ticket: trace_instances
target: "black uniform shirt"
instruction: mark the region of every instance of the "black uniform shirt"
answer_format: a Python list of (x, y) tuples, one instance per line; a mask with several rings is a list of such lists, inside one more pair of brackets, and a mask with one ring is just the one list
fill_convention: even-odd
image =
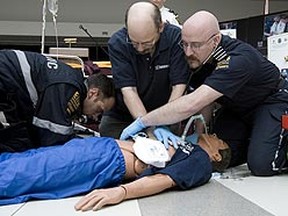
[(188, 66), (184, 57), (184, 52), (178, 44), (181, 38), (180, 30), (178, 27), (171, 25), (166, 25), (157, 44), (155, 52), (153, 56), (147, 55), (139, 55), (131, 44), (127, 43), (128, 36), (127, 29), (123, 28), (114, 34), (109, 41), (109, 52), (112, 65), (112, 70), (113, 76), (117, 90), (117, 105), (114, 111), (114, 116), (117, 117), (121, 113), (130, 116), (129, 112), (124, 103), (120, 89), (124, 87), (137, 87), (138, 94), (148, 112), (163, 105), (168, 102), (173, 85), (183, 84), (187, 81), (188, 73)]
[(258, 105), (264, 102), (267, 97), (273, 94), (276, 90), (280, 80), (280, 73), (277, 67), (269, 61), (259, 52), (251, 46), (238, 40), (229, 38), (228, 36), (223, 36), (220, 46), (222, 46), (227, 55), (227, 58), (217, 63), (216, 69), (205, 79), (204, 83), (223, 94), (224, 96), (218, 99), (219, 103), (239, 113), (245, 113), (250, 111)]
[(72, 68), (64, 63), (37, 53), (8, 50), (2, 50), (0, 53), (1, 58), (0, 65), (0, 76), (1, 74), (0, 90), (6, 93), (16, 105), (17, 119), (13, 121), (25, 121), (28, 125), (31, 138), (33, 140), (35, 147), (40, 146), (45, 146), (64, 143), (73, 136), (72, 118), (80, 113), (82, 108), (82, 103), (86, 95), (87, 90), (84, 84), (84, 79), (81, 71)]

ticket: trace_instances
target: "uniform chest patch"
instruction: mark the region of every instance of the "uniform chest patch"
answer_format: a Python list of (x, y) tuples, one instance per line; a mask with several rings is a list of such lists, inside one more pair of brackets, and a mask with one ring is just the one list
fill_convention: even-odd
[(156, 72), (158, 70), (161, 70), (169, 68), (169, 67), (168, 63), (167, 65), (156, 65), (155, 68)]
[(68, 115), (72, 115), (75, 111), (79, 109), (80, 105), (80, 95), (78, 91), (76, 91), (69, 101), (67, 105), (66, 111), (70, 114)]
[(216, 67), (216, 71), (218, 69), (222, 69), (229, 68), (230, 56), (226, 57), (228, 58), (223, 59), (223, 60), (218, 62)]

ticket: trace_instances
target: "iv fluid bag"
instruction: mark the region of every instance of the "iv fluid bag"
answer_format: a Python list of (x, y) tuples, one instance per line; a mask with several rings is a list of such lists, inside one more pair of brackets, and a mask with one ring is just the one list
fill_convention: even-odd
[(48, 0), (48, 8), (52, 15), (55, 17), (57, 16), (58, 8), (58, 0)]

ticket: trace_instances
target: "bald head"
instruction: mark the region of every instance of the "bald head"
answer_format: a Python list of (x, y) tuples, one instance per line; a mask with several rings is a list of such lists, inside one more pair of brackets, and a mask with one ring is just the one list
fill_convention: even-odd
[(217, 18), (209, 12), (205, 11), (199, 11), (194, 14), (184, 22), (182, 29), (182, 38), (183, 46), (187, 61), (190, 67), (194, 69), (205, 63), (209, 58), (209, 57), (219, 44), (221, 41), (222, 35), (221, 35)]
[(211, 13), (207, 11), (198, 11), (186, 20), (183, 25), (182, 32), (183, 34), (187, 34), (193, 31), (193, 35), (198, 38), (199, 37), (203, 37), (219, 33), (220, 30), (217, 18)]
[(162, 22), (160, 12), (156, 5), (155, 5), (150, 2), (138, 2), (133, 4), (128, 8), (128, 9), (126, 13), (125, 22), (128, 31), (132, 30), (133, 31), (141, 31), (142, 35), (144, 31), (155, 31), (155, 29), (159, 29)]

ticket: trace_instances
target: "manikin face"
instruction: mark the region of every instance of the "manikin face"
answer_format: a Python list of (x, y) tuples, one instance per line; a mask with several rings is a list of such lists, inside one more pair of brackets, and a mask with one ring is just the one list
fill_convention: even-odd
[(84, 101), (83, 104), (83, 114), (84, 114), (96, 120), (97, 120), (98, 116), (104, 112), (109, 110), (113, 107), (115, 103), (115, 99), (114, 97), (104, 98), (102, 94), (98, 89), (99, 88), (93, 88), (88, 90), (87, 96)]
[(202, 137), (200, 135), (198, 142), (199, 146), (205, 151), (206, 151), (209, 156), (211, 160), (211, 161), (218, 162), (222, 160), (222, 156), (220, 155), (219, 150), (224, 150), (229, 148), (229, 146), (224, 142), (220, 139), (217, 139), (217, 141), (213, 141), (213, 136), (217, 136), (215, 135), (208, 135), (210, 136)]

